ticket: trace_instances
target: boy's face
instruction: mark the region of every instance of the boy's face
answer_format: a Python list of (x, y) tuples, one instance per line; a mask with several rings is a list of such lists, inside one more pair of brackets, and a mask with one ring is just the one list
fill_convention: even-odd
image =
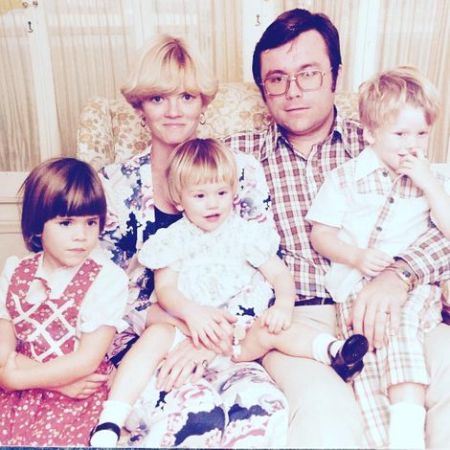
[(179, 207), (192, 223), (204, 231), (210, 232), (218, 228), (226, 219), (232, 211), (234, 194), (230, 185), (224, 182), (214, 183), (194, 184), (186, 186), (181, 193), (181, 204)]
[(383, 164), (388, 168), (391, 173), (396, 174), (403, 157), (409, 154), (416, 156), (418, 150), (426, 155), (429, 138), (429, 134), (431, 126), (427, 124), (425, 114), (422, 108), (410, 105), (404, 105), (395, 118), (391, 121), (371, 132), (367, 132), (367, 138)]

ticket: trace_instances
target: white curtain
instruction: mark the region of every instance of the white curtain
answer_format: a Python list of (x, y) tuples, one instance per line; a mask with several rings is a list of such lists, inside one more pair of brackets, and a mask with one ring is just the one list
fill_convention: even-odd
[[(89, 98), (96, 95), (114, 98), (119, 96), (119, 88), (135, 50), (154, 33), (163, 32), (184, 36), (198, 47), (209, 60), (220, 81), (242, 81), (243, 68), (252, 63), (248, 60), (243, 61), (242, 50), (247, 31), (258, 19), (258, 10), (269, 10), (275, 15), (296, 6), (326, 13), (340, 30), (343, 59), (343, 75), (340, 90), (354, 91), (362, 80), (376, 71), (400, 64), (416, 65), (436, 84), (442, 99), (442, 113), (433, 135), (431, 148), (433, 161), (445, 161), (447, 157), (450, 129), (449, 79), (450, 1), (443, 0), (251, 0), (256, 16), (242, 17), (246, 0), (42, 0), (36, 1), (0, 0), (0, 171), (28, 170), (43, 158), (55, 153), (55, 145), (61, 155), (75, 155), (75, 134), (81, 109)], [(43, 136), (46, 123), (53, 123), (58, 137), (52, 130)]]

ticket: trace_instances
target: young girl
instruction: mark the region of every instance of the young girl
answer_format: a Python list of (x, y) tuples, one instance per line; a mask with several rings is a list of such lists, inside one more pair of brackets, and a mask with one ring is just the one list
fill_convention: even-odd
[[(190, 335), (194, 343), (200, 343), (218, 352), (218, 343), (226, 334), (224, 330), (232, 324), (234, 328), (234, 359), (250, 360), (262, 355), (272, 347), (292, 355), (317, 356), (311, 349), (311, 343), (317, 337), (317, 332), (305, 328), (301, 334), (290, 334), (289, 330), (295, 297), (294, 283), (287, 267), (277, 255), (279, 238), (272, 226), (265, 223), (249, 222), (233, 213), (233, 200), (237, 189), (235, 156), (217, 141), (210, 139), (193, 139), (182, 144), (176, 149), (168, 171), (169, 192), (173, 202), (185, 216), (166, 229), (161, 229), (145, 243), (139, 255), (139, 261), (148, 268), (155, 270), (155, 288), (157, 300), (166, 311), (187, 325), (176, 328), (166, 324), (159, 324), (148, 327), (122, 361), (95, 433), (90, 441), (92, 446), (111, 446), (115, 445), (132, 406), (170, 348), (184, 338), (183, 333)], [(339, 342), (333, 337), (324, 340), (320, 334), (321, 351), (327, 358), (329, 343), (336, 342), (332, 350), (336, 366), (350, 368), (357, 362), (362, 363), (361, 359), (367, 350), (367, 342), (363, 336), (352, 337), (347, 343)], [(195, 376), (198, 365), (207, 368), (205, 376), (210, 380), (214, 380), (215, 374), (236, 363), (227, 355), (217, 357), (211, 365), (207, 359), (187, 368)], [(249, 333), (248, 339), (241, 343), (246, 331), (259, 315), (261, 325), (255, 325), (257, 331)], [(267, 309), (268, 303), (274, 297), (273, 306)], [(227, 315), (220, 313), (220, 309), (226, 309)], [(258, 339), (265, 339), (263, 344), (258, 343)], [(150, 389), (149, 385), (146, 389), (147, 397)]]
[(97, 420), (103, 400), (107, 397), (106, 375), (109, 369), (105, 356), (117, 328), (122, 327), (122, 318), (126, 305), (128, 280), (126, 274), (97, 249), (98, 236), (104, 225), (106, 212), (106, 201), (100, 180), (94, 170), (87, 164), (72, 158), (60, 158), (47, 161), (33, 169), (22, 186), (23, 200), (21, 223), (22, 233), (26, 246), (33, 254), (20, 260), (11, 256), (7, 261), (0, 280), (0, 444), (19, 446), (87, 446), (89, 432)]

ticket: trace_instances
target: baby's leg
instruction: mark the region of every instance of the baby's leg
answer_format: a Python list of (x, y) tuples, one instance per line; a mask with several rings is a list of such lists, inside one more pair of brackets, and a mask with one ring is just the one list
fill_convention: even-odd
[(164, 324), (156, 324), (148, 327), (124, 357), (115, 376), (108, 399), (104, 404), (98, 423), (89, 445), (99, 447), (115, 447), (120, 436), (120, 430), (124, 424), (134, 404), (156, 370), (157, 366), (170, 349), (175, 335), (175, 329), (172, 325)]
[(367, 339), (360, 335), (354, 335), (345, 340), (340, 340), (331, 334), (319, 332), (315, 329), (294, 321), (289, 328), (277, 334), (270, 333), (258, 318), (250, 328), (240, 345), (240, 354), (233, 359), (239, 361), (251, 361), (262, 357), (270, 350), (275, 349), (290, 356), (305, 357), (313, 359), (326, 364), (331, 364), (342, 378), (347, 381), (362, 369), (362, 359), (368, 348)]

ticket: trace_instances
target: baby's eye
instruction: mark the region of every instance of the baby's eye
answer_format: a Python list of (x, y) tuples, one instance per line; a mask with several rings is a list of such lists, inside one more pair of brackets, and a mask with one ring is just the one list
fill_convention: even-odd
[(226, 190), (223, 190), (219, 191), (219, 196), (223, 196), (229, 193), (228, 192), (227, 190)]
[(202, 193), (198, 193), (193, 195), (195, 196), (193, 197), (201, 199), (204, 198), (204, 194)]

